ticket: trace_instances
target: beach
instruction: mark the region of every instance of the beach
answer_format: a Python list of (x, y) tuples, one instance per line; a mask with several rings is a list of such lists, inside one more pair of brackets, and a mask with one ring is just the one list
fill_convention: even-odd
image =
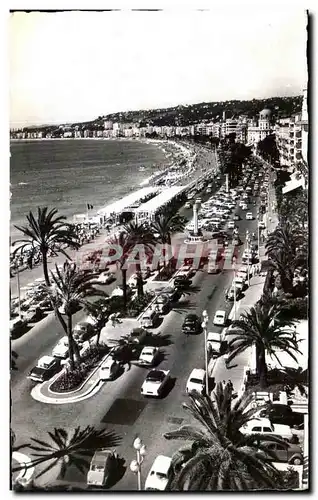
[(121, 198), (139, 187), (142, 182), (153, 173), (168, 166), (171, 162), (162, 150), (156, 146), (139, 141), (79, 140), (71, 140), (16, 141), (11, 144), (10, 174), (11, 192), (11, 222), (10, 229), (12, 242), (17, 238), (19, 233), (13, 226), (24, 224), (26, 216), (30, 210), (34, 211), (39, 206), (55, 207), (71, 221), (74, 214), (87, 212), (87, 204), (93, 205), (93, 214), (100, 208)]
[[(151, 177), (154, 175), (163, 174), (181, 160), (187, 160), (184, 169), (186, 171), (189, 164), (195, 163), (193, 176), (190, 178), (186, 176), (179, 183), (185, 185), (200, 177), (209, 166), (208, 160), (211, 156), (211, 151), (205, 151), (197, 146), (179, 144), (172, 141), (160, 141), (161, 154), (159, 166)], [(115, 197), (115, 195), (109, 196), (109, 200), (120, 199), (128, 193), (139, 190), (142, 183), (151, 184), (151, 179), (144, 179), (148, 172), (147, 168), (141, 172), (137, 169), (138, 165), (135, 165), (135, 180), (138, 175), (145, 180), (132, 187), (131, 180), (129, 176), (129, 182), (124, 185), (118, 186), (112, 186), (112, 193), (117, 189), (120, 195)], [(35, 280), (43, 276), (42, 264), (38, 264), (34, 269), (27, 269), (19, 273), (20, 277), (21, 297), (25, 294), (24, 288)], [(100, 228), (100, 234), (89, 243), (83, 246), (84, 251), (92, 251), (100, 245), (109, 235), (105, 228)], [(55, 264), (62, 264), (65, 260), (65, 256), (61, 255), (56, 258), (49, 260), (49, 268), (54, 269)], [(17, 276), (11, 277), (11, 288), (12, 298), (17, 297)], [(147, 152), (151, 151), (150, 146), (158, 149), (158, 141), (151, 141), (147, 139), (141, 142), (146, 142)], [(70, 210), (66, 213), (57, 202), (56, 206), (61, 214), (66, 215), (72, 218), (75, 213), (70, 214)], [(109, 203), (104, 204), (97, 207), (95, 203), (95, 198), (90, 198), (88, 202), (94, 202), (94, 211), (96, 214), (96, 209), (109, 205)], [(102, 183), (98, 187), (103, 193), (110, 189), (107, 184)], [(26, 212), (31, 209), (35, 210), (32, 207), (27, 207)], [(168, 167), (164, 164), (167, 160)], [(198, 162), (198, 152), (200, 152), (199, 158)], [(15, 223), (11, 219), (11, 224)], [(142, 164), (146, 165), (145, 160)], [(86, 207), (83, 206), (84, 211)]]

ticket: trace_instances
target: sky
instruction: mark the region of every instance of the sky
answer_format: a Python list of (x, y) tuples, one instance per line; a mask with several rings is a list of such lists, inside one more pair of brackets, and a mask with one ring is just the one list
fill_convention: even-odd
[(34, 124), (75, 122), (93, 119), (100, 115), (120, 111), (165, 107), (199, 102), (300, 95), (307, 81), (306, 42), (306, 15), (303, 7), (287, 6), (280, 9), (237, 5), (233, 4), (231, 9), (218, 7), (207, 11), (181, 8), (156, 12), (127, 11), (97, 12), (60, 12), (54, 13), (34, 12), (30, 13), (16, 12), (9, 16), (9, 48), (10, 126), (15, 127)]

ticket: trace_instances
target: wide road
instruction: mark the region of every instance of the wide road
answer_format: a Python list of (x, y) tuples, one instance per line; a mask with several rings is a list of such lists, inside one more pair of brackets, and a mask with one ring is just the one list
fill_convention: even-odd
[[(129, 462), (135, 458), (132, 442), (139, 433), (147, 447), (147, 454), (144, 460), (143, 471), (145, 476), (157, 454), (171, 455), (182, 443), (163, 440), (162, 434), (190, 420), (180, 404), (187, 399), (185, 389), (187, 379), (192, 369), (204, 367), (204, 343), (203, 334), (186, 337), (180, 332), (185, 315), (190, 311), (200, 315), (205, 308), (209, 315), (211, 328), (214, 314), (217, 309), (231, 310), (232, 305), (225, 302), (224, 293), (231, 283), (233, 276), (231, 271), (224, 271), (218, 275), (208, 275), (206, 271), (198, 271), (193, 281), (192, 292), (181, 300), (175, 309), (166, 315), (156, 333), (160, 332), (172, 343), (163, 347), (164, 357), (159, 368), (170, 369), (173, 382), (170, 392), (162, 399), (145, 399), (140, 393), (140, 388), (148, 371), (134, 365), (116, 381), (106, 383), (96, 395), (80, 403), (61, 405), (49, 405), (34, 401), (30, 395), (30, 382), (25, 379), (25, 372), (30, 366), (28, 359), (18, 359), (20, 371), (13, 375), (11, 396), (12, 400), (12, 426), (17, 436), (17, 444), (26, 443), (31, 436), (47, 440), (46, 433), (54, 427), (62, 427), (70, 431), (77, 426), (84, 427), (88, 425), (111, 429), (118, 433), (123, 438), (117, 452), (126, 460), (127, 470), (123, 476), (112, 488), (118, 490), (136, 490), (136, 478), (129, 470)], [(52, 346), (38, 334), (32, 346), (38, 353), (45, 354), (46, 349), (50, 351)], [(256, 220), (248, 222), (244, 219), (238, 223), (241, 236), (245, 235), (246, 229), (256, 232)], [(67, 480), (85, 483), (85, 477), (74, 471), (70, 471)], [(48, 324), (45, 330), (45, 338), (54, 331), (57, 339), (63, 332), (57, 333), (55, 321), (53, 326), (48, 319)], [(254, 216), (257, 208), (253, 207)], [(53, 479), (48, 476), (49, 481)]]

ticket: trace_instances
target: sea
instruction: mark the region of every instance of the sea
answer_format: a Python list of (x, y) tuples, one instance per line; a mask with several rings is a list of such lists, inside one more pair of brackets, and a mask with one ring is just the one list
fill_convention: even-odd
[(10, 145), (11, 222), (10, 223), (11, 241), (18, 239), (22, 234), (13, 226), (26, 224), (26, 215), (31, 211), (37, 211), (37, 207), (44, 207), (57, 208), (60, 215), (65, 215), (69, 220), (73, 220), (73, 214), (87, 213), (87, 204), (93, 205), (92, 215), (99, 209), (140, 188), (150, 176), (160, 169), (165, 168), (171, 163), (163, 150), (156, 145), (134, 140), (88, 140), (79, 140), (12, 141)]

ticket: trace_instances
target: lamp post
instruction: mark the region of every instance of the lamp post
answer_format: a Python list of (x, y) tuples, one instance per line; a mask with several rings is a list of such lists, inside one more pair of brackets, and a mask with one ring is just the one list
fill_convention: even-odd
[(20, 320), (21, 318), (21, 294), (20, 285), (19, 270), (17, 266), (17, 283), (18, 299), (19, 315)]
[(207, 396), (209, 393), (209, 385), (208, 366), (208, 358), (207, 339), (207, 330), (208, 322), (209, 318), (206, 310), (204, 310), (202, 314), (203, 318), (202, 327), (204, 331), (204, 339), (205, 359), (205, 363), (206, 383), (206, 390)]
[(130, 469), (133, 473), (137, 474), (138, 488), (139, 491), (141, 491), (141, 466), (143, 462), (145, 454), (146, 454), (146, 448), (139, 436), (137, 437), (136, 438), (133, 443), (133, 446), (136, 451), (136, 460), (131, 461), (130, 465)]
[(234, 256), (232, 260), (232, 266), (234, 274), (234, 322), (236, 319), (236, 285), (235, 281), (236, 273), (236, 262), (237, 260), (235, 256)]
[(250, 266), (249, 249), (249, 243), (250, 237), (248, 229), (246, 232), (246, 243), (247, 255), (247, 259), (248, 265), (247, 263), (248, 277), (248, 287), (250, 284)]

